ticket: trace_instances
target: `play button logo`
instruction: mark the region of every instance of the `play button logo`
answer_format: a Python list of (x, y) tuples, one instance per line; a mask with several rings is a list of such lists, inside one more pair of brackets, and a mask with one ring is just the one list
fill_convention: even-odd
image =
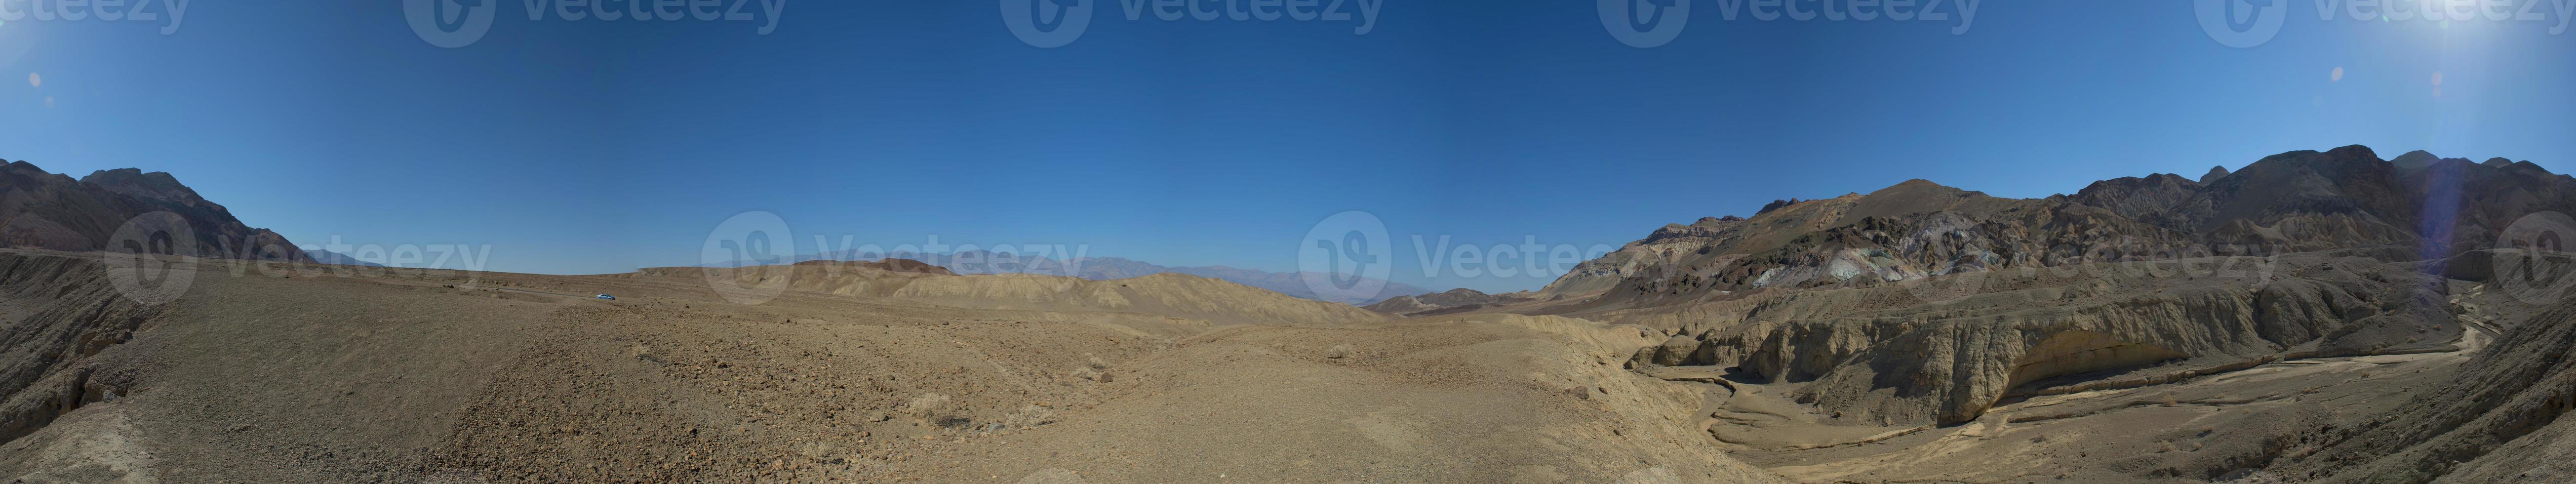
[(1651, 48), (1665, 45), (1678, 37), (1689, 21), (1691, 0), (1598, 0), (1597, 4), (1599, 17), (1611, 35), (1624, 44), (1640, 48)]
[(2288, 16), (2290, 0), (2194, 0), (2195, 12), (2199, 22), (2208, 36), (2223, 45), (2236, 48), (2249, 48), (2265, 44), (2277, 35)]
[(1013, 34), (1025, 43), (1040, 48), (1053, 48), (1067, 45), (1079, 39), (1087, 29), (1092, 19), (1096, 0), (1000, 0), (1001, 11), (1005, 24)]
[(415, 34), (428, 43), (443, 48), (456, 48), (470, 45), (480, 40), (491, 28), (498, 9), (497, 0), (404, 0), (404, 14)]

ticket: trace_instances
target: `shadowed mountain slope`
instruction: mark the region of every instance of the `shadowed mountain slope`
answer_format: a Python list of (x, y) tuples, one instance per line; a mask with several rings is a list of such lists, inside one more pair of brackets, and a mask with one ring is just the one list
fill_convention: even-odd
[[(179, 227), (188, 240), (175, 247), (158, 245), (144, 249), (163, 254), (183, 253), (201, 257), (298, 261), (311, 259), (286, 238), (267, 230), (249, 227), (234, 217), (224, 206), (208, 201), (167, 173), (124, 169), (98, 171), (77, 181), (65, 175), (49, 173), (23, 160), (0, 166), (0, 247), (85, 251), (107, 250), (121, 241), (158, 244)], [(163, 211), (173, 216), (146, 216)]]

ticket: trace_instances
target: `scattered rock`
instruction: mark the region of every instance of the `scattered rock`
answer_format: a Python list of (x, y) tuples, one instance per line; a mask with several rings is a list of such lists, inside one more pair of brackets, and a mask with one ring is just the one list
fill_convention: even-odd
[(1341, 359), (1351, 357), (1355, 351), (1351, 345), (1343, 344), (1345, 345), (1335, 345), (1329, 348), (1325, 352), (1325, 357), (1329, 359)]

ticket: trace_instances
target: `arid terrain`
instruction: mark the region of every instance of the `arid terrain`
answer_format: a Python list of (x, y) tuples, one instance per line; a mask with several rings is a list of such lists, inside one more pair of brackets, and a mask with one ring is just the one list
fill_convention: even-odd
[[(726, 268), (648, 268), (625, 274), (564, 276), (322, 265), (298, 252), (188, 258), (115, 254), (110, 220), (151, 204), (190, 207), (212, 253), (246, 254), (224, 240), (265, 236), (170, 180), (115, 171), (81, 183), (22, 173), (6, 195), (9, 234), (0, 262), (0, 476), (27, 482), (880, 482), (2043, 483), (2576, 483), (2576, 421), (2557, 418), (2576, 406), (2576, 262), (2554, 238), (2576, 205), (2576, 180), (2521, 161), (2444, 159), (2418, 151), (2387, 160), (2359, 146), (2280, 154), (2195, 179), (2166, 175), (2111, 180), (2048, 199), (2004, 199), (1924, 181), (1664, 227), (1535, 291), (1497, 295), (1465, 290), (1393, 298), (1361, 309), (1180, 273), (1105, 280), (1025, 274), (970, 274), (905, 260)], [(173, 298), (136, 297), (138, 277)]]
[[(311, 265), (285, 266), (286, 277), (233, 276), (230, 261), (204, 262), (187, 297), (155, 308), (119, 302), (94, 256), (14, 251), (0, 257), (9, 284), (11, 343), (48, 352), (14, 351), (7, 407), (12, 439), (0, 452), (0, 470), (35, 482), (319, 482), (646, 481), (945, 482), (1614, 481), (1633, 474), (1699, 481), (1761, 479), (1762, 472), (1713, 452), (1683, 420), (1700, 404), (1697, 393), (1621, 370), (1626, 354), (1651, 342), (1641, 331), (1563, 318), (1506, 315), (1403, 321), (1343, 305), (1302, 300), (1186, 275), (1104, 282), (1045, 276), (947, 276), (853, 268), (836, 279), (819, 266), (798, 267), (807, 280), (845, 282), (794, 292), (756, 307), (725, 303), (693, 269), (577, 277), (489, 274), (335, 275)], [(1126, 294), (1212, 304), (1186, 308)], [(620, 295), (616, 301), (540, 293)], [(1273, 321), (1285, 316), (1320, 322), (1294, 325)]]

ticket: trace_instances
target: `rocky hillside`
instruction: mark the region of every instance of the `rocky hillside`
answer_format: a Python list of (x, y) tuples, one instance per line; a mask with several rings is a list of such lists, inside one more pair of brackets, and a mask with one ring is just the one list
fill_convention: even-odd
[[(0, 247), (31, 248), (74, 251), (108, 250), (120, 237), (141, 239), (184, 223), (189, 241), (169, 252), (185, 251), (200, 257), (302, 261), (312, 260), (287, 239), (273, 232), (245, 225), (221, 205), (208, 201), (167, 173), (124, 169), (99, 171), (78, 180), (45, 171), (23, 160), (0, 166)], [(146, 215), (163, 212), (174, 216)], [(119, 236), (121, 228), (131, 235)]]
[[(2576, 420), (2560, 419), (2576, 405), (2576, 340), (2576, 301), (2565, 301), (2526, 317), (2505, 317), (2490, 323), (2506, 326), (2499, 339), (2460, 367), (2453, 379), (2409, 397), (2401, 409), (2370, 416), (2358, 424), (2307, 433), (2272, 470), (2296, 482), (2343, 483), (2551, 483), (2576, 481), (2576, 470), (2564, 466), (2576, 451)], [(2574, 265), (2560, 260), (2558, 267)]]
[(1632, 367), (1706, 365), (1732, 369), (1741, 381), (1797, 384), (1796, 397), (1848, 423), (1871, 425), (1957, 424), (1978, 419), (1991, 406), (2009, 398), (2152, 385), (2271, 362), (2307, 358), (2451, 351), (2464, 329), (2430, 288), (2440, 279), (2417, 273), (2415, 265), (2328, 254), (2293, 254), (2268, 259), (2248, 257), (2085, 265), (2062, 272), (2000, 272), (1983, 281), (1984, 293), (1929, 302), (1905, 284), (1853, 289), (1773, 292), (1718, 303), (1609, 313), (1607, 319), (1673, 329), (1664, 345), (1634, 356)]
[(0, 338), (0, 400), (0, 443), (17, 439), (82, 406), (122, 396), (132, 376), (91, 364), (91, 358), (105, 349), (131, 339), (147, 320), (157, 316), (163, 308), (127, 300), (104, 275), (106, 265), (97, 259), (0, 253), (0, 294), (9, 301), (0, 310), (9, 323)]
[(2219, 255), (2262, 255), (2376, 247), (2405, 252), (2408, 259), (2440, 259), (2491, 244), (2498, 232), (2524, 215), (2546, 210), (2576, 213), (2576, 179), (2551, 173), (2527, 161), (2446, 159), (2418, 151), (2385, 161), (2365, 146), (2348, 146), (2324, 152), (2301, 151), (2269, 156), (2235, 171), (2214, 170), (2201, 180), (2165, 174), (2100, 181), (2073, 194), (2037, 199), (1998, 198), (1917, 179), (1875, 192), (1819, 200), (1778, 202), (1751, 218), (1725, 217), (1665, 226), (1605, 257), (1582, 264), (1540, 293), (1549, 296), (1580, 296), (1580, 303), (1560, 305), (1541, 312), (1578, 313), (1712, 301), (1766, 288), (1860, 287), (1966, 272)]

